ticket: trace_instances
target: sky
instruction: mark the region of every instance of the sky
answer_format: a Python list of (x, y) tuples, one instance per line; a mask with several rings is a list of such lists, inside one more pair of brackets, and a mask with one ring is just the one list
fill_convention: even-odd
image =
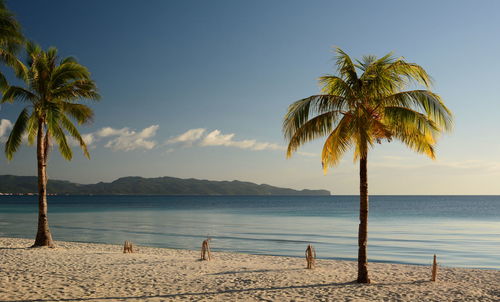
[[(333, 48), (338, 46), (355, 59), (368, 54), (381, 56), (391, 52), (425, 68), (434, 80), (433, 91), (439, 94), (455, 115), (454, 131), (442, 136), (437, 145), (437, 159), (433, 161), (408, 149), (398, 142), (377, 144), (368, 157), (369, 193), (374, 194), (500, 194), (500, 122), (500, 75), (499, 1), (247, 1), (239, 0), (189, 1), (140, 1), (110, 0), (64, 1), (11, 0), (6, 2), (21, 23), (26, 36), (44, 47), (57, 46), (62, 57), (73, 55), (90, 70), (102, 96), (100, 103), (85, 102), (94, 109), (95, 118), (92, 124), (79, 127), (91, 150), (91, 160), (86, 159), (76, 147), (73, 161), (64, 161), (55, 149), (50, 155), (48, 177), (84, 183), (107, 182), (123, 176), (159, 177), (164, 176), (218, 180), (240, 180), (298, 189), (328, 189), (334, 194), (359, 194), (358, 164), (352, 161), (352, 153), (346, 154), (340, 165), (323, 174), (320, 157), (323, 139), (306, 144), (290, 159), (285, 158), (285, 141), (281, 129), (284, 113), (292, 102), (319, 92), (317, 77), (335, 72)], [(0, 174), (36, 175), (35, 147), (24, 145), (10, 162), (0, 155)], [(4, 141), (23, 106), (4, 103), (0, 109), (0, 145)]]

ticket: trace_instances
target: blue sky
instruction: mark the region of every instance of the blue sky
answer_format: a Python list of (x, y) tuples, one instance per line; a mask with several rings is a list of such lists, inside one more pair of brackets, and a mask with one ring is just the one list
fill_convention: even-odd
[[(353, 57), (371, 54), (381, 56), (391, 51), (423, 66), (435, 80), (434, 91), (440, 94), (455, 114), (455, 130), (440, 140), (436, 162), (416, 154), (397, 143), (377, 145), (369, 157), (370, 192), (374, 194), (500, 194), (500, 145), (498, 141), (500, 102), (499, 68), (500, 64), (500, 40), (498, 36), (500, 3), (496, 1), (231, 1), (46, 1), (12, 0), (6, 2), (22, 24), (26, 36), (45, 47), (56, 46), (63, 56), (74, 55), (90, 69), (102, 95), (101, 103), (92, 105), (96, 114), (93, 124), (80, 128), (90, 141), (92, 160), (86, 160), (76, 149), (74, 161), (66, 162), (54, 151), (49, 162), (49, 177), (87, 183), (112, 180), (126, 175), (190, 177), (219, 180), (242, 180), (296, 188), (325, 188), (336, 194), (358, 194), (358, 168), (349, 153), (340, 165), (323, 176), (319, 156), (321, 140), (304, 146), (301, 153), (286, 161), (282, 148), (286, 145), (280, 129), (288, 105), (294, 101), (318, 92), (317, 77), (334, 71), (332, 47), (339, 46)], [(24, 146), (10, 163), (0, 158), (0, 174), (35, 175), (35, 148)], [(3, 138), (21, 110), (21, 106), (6, 104), (0, 108), (0, 133)]]

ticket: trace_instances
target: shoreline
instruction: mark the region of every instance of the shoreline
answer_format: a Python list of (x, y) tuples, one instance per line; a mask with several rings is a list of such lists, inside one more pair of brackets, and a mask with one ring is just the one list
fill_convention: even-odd
[[(304, 259), (304, 256), (284, 255), (265, 253), (258, 254), (254, 253), (240, 252), (236, 250), (227, 251), (219, 250), (216, 248), (211, 251), (218, 253), (226, 253), (244, 255), (260, 256), (279, 257), (293, 258)], [(407, 262), (402, 262), (386, 260), (378, 260), (368, 259), (368, 263), (390, 264), (409, 265), (423, 267), (430, 267), (432, 264), (432, 254), (429, 254), (429, 263), (427, 264)], [(74, 241), (60, 240), (62, 241), (55, 240), (57, 246), (57, 242), (81, 244), (110, 245), (120, 246), (120, 244), (112, 243), (81, 241)], [(469, 269), (487, 270), (500, 271), (500, 268), (486, 267), (476, 267), (472, 266), (468, 267), (450, 266), (440, 264), (440, 267), (446, 268)], [(183, 251), (198, 252), (197, 250), (182, 248), (154, 246), (142, 245), (136, 245), (143, 247), (157, 249), (178, 250)], [(350, 262), (357, 262), (357, 258), (316, 257), (319, 260), (343, 261)], [(34, 238), (20, 237), (5, 237), (0, 235), (0, 238), (30, 240), (34, 241)], [(439, 260), (440, 255), (437, 255)]]
[(298, 301), (363, 301), (387, 299), (401, 301), (498, 301), (500, 297), (500, 272), (496, 270), (439, 267), (437, 282), (430, 282), (430, 266), (381, 263), (369, 262), (369, 270), (373, 283), (369, 285), (355, 284), (357, 262), (352, 261), (318, 259), (316, 269), (306, 270), (305, 258), (257, 255), (223, 252), (213, 252), (214, 259), (210, 261), (199, 261), (199, 251), (138, 246), (138, 252), (130, 254), (123, 254), (123, 246), (119, 245), (56, 241), (56, 249), (41, 248), (29, 249), (33, 239), (0, 237), (1, 280), (0, 301), (82, 301), (151, 301), (192, 300)]

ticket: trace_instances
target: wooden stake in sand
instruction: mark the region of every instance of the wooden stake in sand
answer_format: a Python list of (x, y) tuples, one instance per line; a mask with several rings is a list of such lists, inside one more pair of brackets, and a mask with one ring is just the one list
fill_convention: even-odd
[(211, 260), (211, 255), (210, 251), (209, 242), (211, 239), (212, 238), (208, 238), (202, 242), (201, 253), (201, 260)]
[(434, 255), (433, 263), (432, 268), (432, 272), (431, 281), (435, 282), (437, 277), (437, 262), (436, 255)]
[(307, 263), (307, 269), (313, 269), (315, 265), (315, 261), (316, 255), (315, 250), (313, 246), (309, 244), (307, 248), (306, 247), (305, 255)]
[(133, 245), (132, 242), (128, 241), (126, 241), (125, 240), (124, 245), (123, 253), (133, 253), (134, 251)]

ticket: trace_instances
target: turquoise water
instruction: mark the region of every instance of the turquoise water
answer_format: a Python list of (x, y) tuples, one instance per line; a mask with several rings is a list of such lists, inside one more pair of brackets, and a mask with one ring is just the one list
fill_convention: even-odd
[[(308, 243), (314, 244), (319, 258), (349, 259), (354, 260), (357, 256), (357, 232), (359, 197), (355, 196), (164, 196), (49, 196), (49, 220), (55, 240), (122, 244), (125, 239), (140, 245), (174, 248), (199, 249), (202, 240), (209, 236), (213, 238), (211, 245), (214, 250), (273, 255), (302, 256)], [(440, 263), (447, 266), (489, 268), (500, 269), (500, 196), (370, 196), (370, 209), (368, 251), (369, 261), (375, 261), (420, 264), (431, 264), (432, 254), (437, 254)], [(34, 238), (36, 230), (37, 208), (36, 196), (0, 196), (0, 236)]]

